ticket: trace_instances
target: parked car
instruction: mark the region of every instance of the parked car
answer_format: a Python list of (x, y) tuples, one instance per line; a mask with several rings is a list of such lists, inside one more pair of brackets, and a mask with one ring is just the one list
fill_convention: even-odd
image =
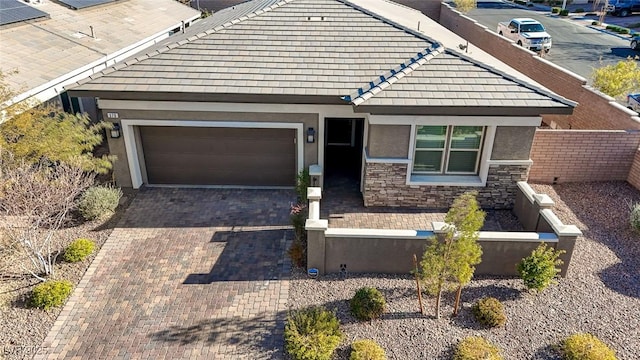
[(619, 16), (624, 17), (629, 15), (634, 12), (640, 12), (640, 0), (610, 0), (607, 6), (606, 11), (611, 14), (615, 16)]
[(507, 22), (499, 22), (497, 29), (498, 34), (506, 37), (514, 41), (519, 45), (531, 50), (549, 52), (552, 45), (552, 38), (541, 23), (531, 18), (515, 18)]
[(640, 50), (640, 35), (637, 35), (633, 37), (630, 42), (630, 48), (634, 50)]
[(627, 96), (627, 106), (628, 108), (637, 112), (640, 112), (640, 94), (630, 94), (628, 95)]

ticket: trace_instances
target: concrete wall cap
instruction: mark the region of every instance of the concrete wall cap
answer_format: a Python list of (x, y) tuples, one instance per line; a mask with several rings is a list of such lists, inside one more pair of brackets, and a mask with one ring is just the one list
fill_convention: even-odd
[(544, 194), (535, 194), (534, 196), (536, 204), (538, 204), (539, 207), (544, 208), (548, 208), (553, 207), (555, 203), (554, 202), (548, 195)]
[(305, 223), (305, 229), (308, 230), (313, 230), (326, 231), (328, 228), (328, 220), (320, 219), (307, 219)]
[(448, 225), (444, 222), (432, 222), (432, 226), (434, 233), (444, 233), (447, 226)]
[(582, 234), (581, 230), (576, 226), (574, 225), (564, 225), (557, 234), (560, 237), (574, 237), (581, 236)]
[(526, 181), (520, 181), (516, 183), (518, 187), (523, 193), (532, 204), (534, 201), (534, 197), (533, 197), (536, 193)]
[(478, 241), (482, 242), (485, 241), (505, 241), (528, 242), (558, 242), (558, 237), (554, 234), (541, 233), (531, 232), (504, 232), (484, 231), (479, 232), (479, 237)]
[(307, 198), (310, 200), (320, 200), (321, 198), (321, 192), (322, 192), (320, 187), (308, 187), (307, 190)]
[[(401, 239), (407, 239), (418, 238), (418, 232), (415, 230), (406, 230), (384, 229), (365, 229), (343, 228), (331, 228), (326, 231), (325, 235), (328, 239), (329, 237), (358, 238), (378, 238)], [(423, 236), (426, 238), (429, 236)]]
[(318, 176), (322, 175), (322, 168), (320, 165), (316, 164), (309, 166), (309, 175), (312, 176)]

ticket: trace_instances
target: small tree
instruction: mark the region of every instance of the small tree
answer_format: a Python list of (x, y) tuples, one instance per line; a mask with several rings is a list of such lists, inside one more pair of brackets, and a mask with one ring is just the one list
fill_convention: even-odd
[(421, 277), (425, 285), (426, 290), (432, 295), (436, 296), (435, 310), (436, 318), (440, 319), (440, 306), (442, 292), (457, 289), (456, 302), (453, 315), (457, 314), (462, 287), (470, 281), (475, 270), (475, 266), (480, 262), (482, 252), (480, 247), (477, 243), (478, 233), (484, 223), (485, 213), (479, 208), (476, 198), (477, 192), (469, 192), (457, 197), (445, 218), (447, 224), (442, 241), (433, 237), (423, 256), (421, 263)]
[(556, 250), (542, 243), (527, 257), (523, 259), (517, 266), (517, 270), (520, 276), (523, 280), (527, 288), (539, 291), (543, 290), (553, 283), (555, 278), (560, 271), (558, 267), (564, 262), (558, 257), (566, 251), (562, 250)]
[(93, 150), (102, 143), (104, 129), (112, 127), (110, 123), (101, 122), (92, 124), (87, 114), (70, 114), (55, 106), (38, 104), (33, 101), (25, 101), (13, 104), (12, 99), (17, 95), (6, 81), (7, 74), (0, 72), (0, 102), (2, 109), (0, 116), (0, 147), (11, 152), (16, 157), (34, 163), (45, 159), (52, 162), (76, 162), (86, 171), (94, 171), (100, 173), (106, 173), (111, 169), (115, 156), (106, 155), (98, 158), (93, 155)]
[(22, 255), (16, 260), (23, 269), (38, 279), (44, 281), (46, 276), (53, 275), (55, 262), (62, 249), (57, 231), (65, 222), (69, 213), (76, 208), (77, 199), (84, 189), (92, 184), (94, 175), (86, 173), (77, 165), (62, 163), (54, 165), (41, 162), (32, 164), (22, 161), (15, 161), (6, 153), (0, 159), (0, 216), (0, 228), (5, 229), (5, 234), (16, 246)]
[(640, 88), (640, 68), (637, 63), (636, 59), (630, 57), (612, 65), (604, 65), (595, 69), (592, 74), (593, 83), (593, 87), (610, 96), (616, 98), (620, 98), (625, 96), (629, 93), (636, 91)]

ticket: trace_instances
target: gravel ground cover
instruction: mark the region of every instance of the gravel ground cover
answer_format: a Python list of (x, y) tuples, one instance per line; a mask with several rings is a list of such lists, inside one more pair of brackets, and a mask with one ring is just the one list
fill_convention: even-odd
[[(540, 294), (529, 293), (519, 279), (505, 278), (476, 278), (462, 293), (462, 311), (456, 318), (451, 317), (452, 295), (444, 297), (441, 320), (433, 318), (434, 298), (425, 297), (426, 315), (420, 315), (414, 280), (409, 275), (393, 276), (374, 274), (349, 274), (344, 280), (335, 274), (317, 279), (308, 279), (302, 271), (296, 269), (292, 276), (289, 302), (291, 309), (314, 305), (322, 305), (335, 310), (341, 322), (345, 338), (336, 354), (335, 359), (348, 359), (350, 342), (359, 339), (375, 339), (386, 351), (389, 359), (449, 359), (454, 345), (462, 338), (473, 335), (482, 336), (501, 348), (506, 359), (561, 359), (553, 347), (563, 338), (577, 332), (591, 332), (617, 351), (618, 359), (638, 359), (640, 352), (640, 236), (631, 230), (628, 223), (629, 212), (628, 201), (640, 202), (640, 192), (624, 182), (605, 182), (550, 185), (532, 184), (535, 192), (548, 194), (556, 203), (554, 211), (564, 223), (577, 225), (583, 232), (576, 245), (568, 276)], [(388, 307), (382, 319), (364, 323), (358, 322), (349, 314), (348, 300), (363, 286), (376, 287), (385, 295)], [(485, 329), (473, 319), (470, 308), (475, 301), (486, 296), (493, 296), (504, 302), (507, 319), (506, 326), (495, 329)]]
[[(31, 289), (40, 282), (28, 275), (23, 275), (23, 271), (15, 264), (7, 264), (7, 257), (0, 257), (0, 359), (31, 359), (38, 350), (63, 307), (47, 310), (29, 308), (27, 304)], [(98, 220), (86, 222), (78, 220), (59, 231), (59, 235), (65, 245), (78, 238), (88, 238), (95, 242), (96, 248), (93, 254), (83, 261), (78, 263), (66, 263), (59, 257), (55, 269), (54, 279), (66, 279), (77, 285), (105, 241), (133, 198), (135, 193), (125, 193), (116, 214), (107, 220)]]

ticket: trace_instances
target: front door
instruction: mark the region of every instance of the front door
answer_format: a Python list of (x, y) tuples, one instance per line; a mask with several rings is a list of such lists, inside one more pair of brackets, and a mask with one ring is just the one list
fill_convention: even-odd
[(361, 176), (362, 159), (364, 124), (364, 119), (352, 118), (325, 118), (325, 160), (324, 165), (325, 183), (325, 187), (340, 186), (353, 186), (359, 188), (359, 184)]

